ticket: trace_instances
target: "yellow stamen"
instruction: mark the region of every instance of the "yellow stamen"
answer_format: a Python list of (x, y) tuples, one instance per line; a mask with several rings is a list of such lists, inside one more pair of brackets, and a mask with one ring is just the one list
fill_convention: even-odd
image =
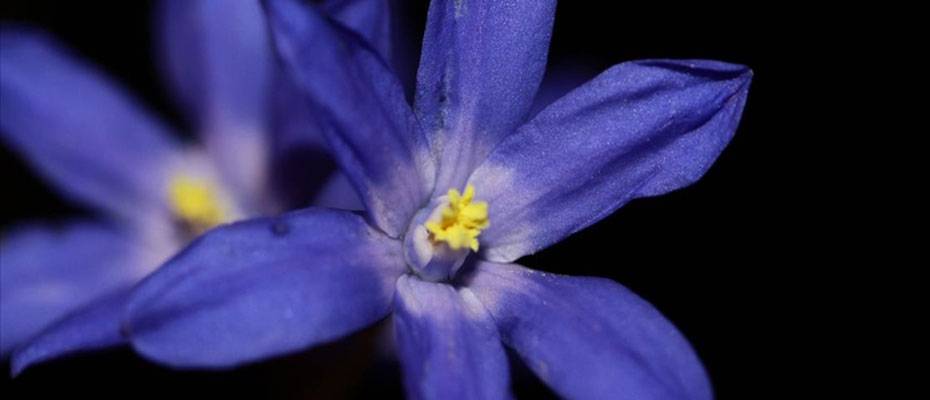
[(191, 177), (187, 175), (180, 174), (174, 176), (169, 183), (169, 200), (173, 212), (196, 233), (200, 233), (224, 222), (228, 216), (226, 209), (219, 200), (216, 189), (209, 181)]
[(483, 230), (489, 226), (488, 213), (488, 205), (485, 201), (472, 203), (476, 189), (471, 185), (467, 185), (464, 194), (455, 189), (448, 190), (448, 204), (444, 206), (438, 219), (426, 222), (425, 226), (430, 234), (431, 240), (435, 242), (446, 242), (451, 249), (456, 250), (467, 247), (474, 251), (478, 251), (479, 245), (477, 238)]

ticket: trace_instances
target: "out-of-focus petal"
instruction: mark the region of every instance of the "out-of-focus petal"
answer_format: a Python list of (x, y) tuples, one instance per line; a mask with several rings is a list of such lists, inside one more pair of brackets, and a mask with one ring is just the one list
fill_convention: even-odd
[(314, 205), (321, 207), (349, 210), (363, 210), (364, 207), (346, 175), (336, 170), (327, 180), (318, 191), (313, 200)]
[(43, 34), (27, 29), (3, 28), (0, 34), (0, 136), (9, 145), (25, 156), (29, 162), (68, 196), (124, 217), (135, 217), (148, 211), (163, 209), (164, 189), (167, 181), (166, 170), (177, 154), (175, 145), (167, 130), (97, 71), (67, 52), (52, 39)]
[[(285, 198), (285, 207), (295, 204), (306, 205), (311, 198), (313, 205), (356, 210), (364, 208), (351, 185), (342, 185), (347, 181), (329, 155), (323, 136), (322, 117), (319, 108), (307, 101), (289, 74), (278, 74), (275, 84), (273, 114), (273, 166), (276, 188)], [(324, 13), (362, 36), (387, 60), (392, 60), (394, 39), (396, 35), (393, 31), (394, 6), (393, 1), (377, 0), (327, 0), (319, 4)]]
[[(181, 103), (186, 107), (191, 119), (203, 128), (213, 125), (259, 125), (264, 123), (268, 106), (267, 101), (273, 61), (265, 19), (258, 1), (188, 0), (167, 0), (159, 2), (156, 24), (160, 35), (158, 39), (167, 80)], [(230, 132), (204, 132), (225, 134)]]
[(514, 131), (525, 119), (544, 73), (556, 2), (549, 0), (526, 0), (506, 1), (484, 0), (434, 0), (430, 5), (417, 80), (416, 103), (415, 109), (432, 146), (439, 156), (439, 166), (436, 190), (443, 193), (450, 188), (462, 188), (468, 176), (502, 138)]
[(393, 55), (394, 35), (392, 27), (394, 20), (394, 9), (393, 0), (325, 0), (320, 5), (323, 12), (357, 33), (365, 39), (377, 53), (391, 65), (393, 65), (394, 53)]
[(285, 209), (301, 208), (311, 204), (317, 206), (349, 210), (363, 210), (364, 206), (351, 183), (339, 169), (328, 148), (323, 137), (323, 125), (320, 120), (322, 116), (318, 108), (309, 103), (286, 75), (278, 78), (278, 86), (275, 92), (273, 151), (274, 187), (277, 196)]
[(407, 274), (397, 281), (397, 294), (395, 300), (395, 328), (400, 359), (404, 369), (405, 387), (411, 399), (501, 399), (509, 397), (509, 377), (507, 361), (496, 327), (487, 312), (471, 291), (467, 289), (458, 290), (447, 284), (422, 281)]
[(250, 220), (218, 228), (204, 235), (140, 284), (133, 294), (128, 307), (128, 332), (134, 348), (145, 356), (172, 366), (201, 367), (228, 367), (302, 349), (336, 339), (374, 322), (389, 313), (395, 282), (404, 269), (399, 243), (368, 226), (362, 217), (348, 212), (320, 209), (309, 209), (275, 218)]
[(205, 141), (208, 149), (225, 177), (228, 185), (237, 193), (237, 197), (255, 209), (259, 209), (261, 200), (255, 193), (261, 193), (267, 183), (270, 112), (270, 99), (274, 69), (272, 49), (264, 15), (258, 1), (190, 0), (167, 0), (160, 3), (157, 21), (163, 64), (169, 83)]
[(31, 365), (67, 355), (117, 346), (126, 342), (120, 331), (123, 312), (131, 287), (126, 287), (99, 299), (56, 322), (14, 353), (11, 362), (12, 375), (17, 375)]
[(150, 271), (154, 265), (145, 265), (143, 246), (132, 232), (103, 224), (80, 222), (57, 228), (41, 226), (26, 226), (5, 234), (0, 244), (0, 332), (0, 349), (4, 355), (31, 338), (57, 319), (97, 298), (123, 286), (130, 285)]
[(705, 372), (698, 358), (684, 337), (651, 305), (620, 285), (606, 279), (569, 277), (537, 272), (516, 265), (480, 262), (467, 284), (488, 310), (497, 324), (504, 342), (515, 350), (531, 369), (561, 396), (576, 399), (658, 400), (663, 399), (711, 399), (712, 391)]
[(282, 58), (305, 95), (305, 99), (323, 110), (326, 118), (324, 132), (335, 158), (358, 191), (375, 224), (392, 237), (400, 237), (411, 217), (425, 202), (431, 190), (433, 165), (425, 140), (414, 116), (405, 100), (401, 85), (379, 57), (357, 35), (326, 20), (311, 6), (306, 7), (291, 0), (266, 1), (274, 38)]
[[(275, 101), (273, 126), (272, 161), (274, 191), (276, 196), (282, 203), (283, 209), (305, 208), (317, 194), (328, 179), (340, 169), (330, 153), (323, 137), (323, 126), (320, 115), (314, 112), (314, 107), (301, 95), (299, 90), (282, 75), (274, 95)], [(313, 202), (314, 205), (331, 206)]]
[(480, 237), (486, 257), (493, 261), (511, 261), (546, 247), (608, 215), (633, 198), (660, 194), (691, 184), (704, 174), (735, 133), (744, 106), (752, 72), (743, 66), (711, 61), (654, 60), (624, 63), (616, 66), (552, 104), (516, 133), (504, 140), (470, 178), (480, 200), (488, 201), (491, 226)]

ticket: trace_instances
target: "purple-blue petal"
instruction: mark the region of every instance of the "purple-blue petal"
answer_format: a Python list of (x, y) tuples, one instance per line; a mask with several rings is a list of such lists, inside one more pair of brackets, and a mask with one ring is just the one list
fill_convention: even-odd
[(472, 290), (489, 311), (499, 328), (503, 341), (516, 352), (537, 375), (561, 396), (576, 399), (658, 400), (663, 399), (712, 399), (712, 391), (704, 369), (688, 342), (675, 327), (647, 302), (617, 283), (605, 279), (561, 276), (529, 270), (518, 265), (480, 262), (466, 286)]
[(257, 1), (188, 0), (166, 0), (160, 2), (156, 21), (166, 77), (171, 87), (204, 134), (228, 135), (240, 133), (221, 130), (210, 132), (209, 127), (230, 127), (243, 126), (257, 128), (266, 122), (268, 107), (268, 99), (274, 63), (264, 15)]
[(315, 206), (347, 210), (363, 210), (364, 207), (346, 175), (337, 170), (324, 182), (317, 192), (312, 201)]
[(323, 136), (324, 125), (321, 121), (319, 110), (308, 102), (289, 77), (282, 74), (277, 79), (274, 95), (273, 126), (273, 181), (276, 197), (281, 200), (286, 209), (301, 208), (311, 204), (317, 206), (351, 210), (363, 210), (364, 206), (351, 183), (339, 169), (330, 152)]
[(11, 360), (12, 375), (17, 375), (31, 365), (67, 355), (112, 347), (124, 344), (126, 340), (121, 333), (121, 321), (125, 304), (128, 299), (131, 285), (113, 292), (72, 313), (53, 324), (15, 352)]
[(160, 3), (156, 19), (164, 69), (171, 87), (184, 107), (229, 186), (242, 201), (254, 208), (262, 201), (256, 194), (265, 188), (269, 154), (270, 100), (275, 65), (265, 18), (258, 1), (188, 0), (168, 0)]
[(500, 144), (470, 178), (479, 198), (489, 202), (490, 227), (482, 233), (482, 247), (488, 260), (508, 262), (546, 247), (608, 215), (631, 199), (661, 194), (693, 183), (704, 174), (734, 135), (745, 103), (752, 72), (743, 66), (711, 61), (689, 60), (651, 60), (619, 64), (552, 104)]
[[(346, 179), (328, 154), (329, 150), (323, 137), (322, 116), (318, 109), (307, 101), (289, 74), (279, 73), (275, 81), (273, 113), (273, 165), (276, 188), (285, 198), (285, 204), (305, 206), (308, 199), (313, 198), (312, 205), (357, 210), (364, 208), (351, 185), (343, 185)], [(359, 34), (388, 61), (393, 53), (393, 2), (382, 0), (327, 0), (319, 4), (324, 13)]]
[(274, 39), (282, 59), (308, 101), (323, 111), (325, 118), (324, 134), (336, 160), (358, 191), (376, 226), (393, 237), (400, 237), (414, 212), (427, 200), (432, 184), (432, 163), (425, 139), (410, 108), (405, 101), (401, 84), (377, 54), (357, 34), (333, 24), (320, 15), (315, 7), (301, 5), (292, 0), (276, 0), (266, 2)]
[[(187, 111), (190, 119), (203, 127), (264, 123), (268, 106), (266, 101), (275, 70), (266, 20), (258, 1), (190, 0), (162, 0), (156, 12), (156, 25), (164, 72), (171, 88)], [(365, 37), (383, 56), (390, 53), (391, 8), (385, 0), (326, 0), (321, 5), (326, 13)], [(223, 131), (202, 133), (227, 134)]]
[(5, 27), (0, 32), (0, 138), (22, 155), (65, 194), (76, 200), (128, 218), (136, 217), (146, 210), (160, 210), (163, 206), (163, 189), (167, 167), (178, 154), (170, 134), (161, 124), (96, 70), (65, 50), (55, 41), (46, 35), (29, 29)]
[(462, 188), (468, 176), (502, 138), (512, 133), (525, 119), (544, 73), (556, 2), (552, 0), (524, 0), (506, 1), (484, 0), (433, 0), (430, 5), (418, 73), (415, 110), (434, 150), (440, 156), (436, 190), (443, 193), (451, 188)]
[(489, 314), (471, 291), (467, 289), (458, 290), (447, 284), (423, 281), (411, 275), (406, 275), (398, 279), (394, 321), (400, 360), (404, 370), (404, 380), (409, 399), (500, 399), (509, 398), (509, 376), (507, 359), (495, 325)]
[(310, 209), (272, 218), (250, 220), (217, 228), (203, 236), (160, 268), (137, 287), (128, 305), (127, 330), (134, 348), (145, 356), (162, 363), (180, 367), (228, 367), (303, 349), (344, 336), (384, 317), (390, 309), (396, 279), (404, 269), (399, 243), (368, 226), (362, 217), (349, 212), (321, 209)]
[(142, 242), (130, 231), (112, 226), (89, 222), (78, 222), (61, 227), (27, 226), (5, 233), (0, 244), (0, 337), (0, 353), (6, 355), (15, 347), (21, 345), (59, 318), (116, 289), (134, 283), (151, 269), (144, 262)]
[(357, 33), (369, 43), (373, 49), (387, 61), (389, 65), (393, 65), (394, 55), (394, 5), (392, 0), (325, 0), (320, 5), (322, 12)]

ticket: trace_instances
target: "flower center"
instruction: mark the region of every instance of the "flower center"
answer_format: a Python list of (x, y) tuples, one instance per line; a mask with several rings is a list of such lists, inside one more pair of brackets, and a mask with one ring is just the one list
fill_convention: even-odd
[(225, 221), (230, 217), (228, 209), (220, 200), (216, 189), (212, 183), (205, 179), (196, 178), (185, 174), (174, 175), (169, 184), (169, 201), (171, 209), (186, 227), (190, 231), (195, 234), (199, 234)]
[(459, 250), (467, 247), (477, 252), (479, 248), (478, 235), (489, 226), (488, 215), (488, 206), (486, 202), (472, 202), (475, 192), (473, 185), (467, 185), (463, 194), (453, 188), (448, 191), (448, 202), (444, 207), (437, 219), (429, 220), (424, 224), (430, 235), (430, 240), (434, 243), (445, 243), (453, 250)]
[(432, 200), (429, 205), (418, 211), (411, 221), (404, 239), (404, 257), (409, 267), (422, 279), (438, 282), (453, 279), (471, 252), (479, 249), (478, 236), (489, 226), (488, 213), (488, 204), (484, 202), (473, 202), (476, 190), (469, 184), (462, 193), (455, 189), (449, 190), (447, 195)]

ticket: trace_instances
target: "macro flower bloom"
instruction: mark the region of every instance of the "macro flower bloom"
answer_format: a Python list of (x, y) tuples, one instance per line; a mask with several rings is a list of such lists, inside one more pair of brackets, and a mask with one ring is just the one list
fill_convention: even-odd
[(534, 271), (513, 263), (601, 219), (632, 199), (659, 195), (696, 182), (734, 136), (753, 74), (744, 66), (701, 60), (647, 60), (618, 64), (557, 100), (527, 121), (530, 106), (544, 71), (555, 8), (555, 1), (434, 0), (430, 5), (413, 106), (406, 103), (400, 83), (383, 62), (360, 38), (331, 24), (314, 9), (289, 0), (271, 0), (266, 7), (278, 52), (308, 101), (325, 110), (328, 125), (324, 132), (336, 159), (360, 195), (365, 214), (318, 208), (227, 225), (205, 234), (137, 287), (128, 302), (125, 326), (134, 349), (154, 360), (177, 367), (228, 367), (299, 350), (337, 339), (392, 314), (406, 389), (411, 398), (509, 398), (506, 345), (553, 390), (567, 398), (658, 399), (705, 399), (713, 396), (704, 369), (685, 338), (655, 308), (620, 285), (605, 279), (562, 276)]
[[(294, 174), (295, 168), (275, 168), (278, 161), (296, 157), (323, 179), (334, 169), (294, 149), (324, 154), (314, 117), (306, 107), (290, 102), (295, 91), (276, 67), (264, 15), (257, 1), (180, 1), (161, 2), (158, 21), (164, 72), (204, 145), (181, 145), (167, 128), (94, 68), (75, 57), (47, 35), (24, 27), (5, 26), (0, 34), (0, 127), (4, 141), (19, 152), (68, 198), (100, 210), (106, 218), (69, 223), (59, 227), (27, 225), (6, 234), (2, 242), (2, 291), (0, 319), (3, 356), (18, 348), (12, 360), (15, 374), (30, 364), (73, 351), (93, 349), (123, 343), (119, 321), (128, 290), (196, 236), (217, 225), (253, 216), (270, 215), (313, 202), (344, 208), (361, 207), (350, 186), (337, 176), (315, 183)], [(389, 11), (382, 0), (341, 0), (322, 3), (327, 13), (368, 37), (384, 55), (390, 53)], [(309, 196), (290, 197), (292, 186), (310, 187)]]

